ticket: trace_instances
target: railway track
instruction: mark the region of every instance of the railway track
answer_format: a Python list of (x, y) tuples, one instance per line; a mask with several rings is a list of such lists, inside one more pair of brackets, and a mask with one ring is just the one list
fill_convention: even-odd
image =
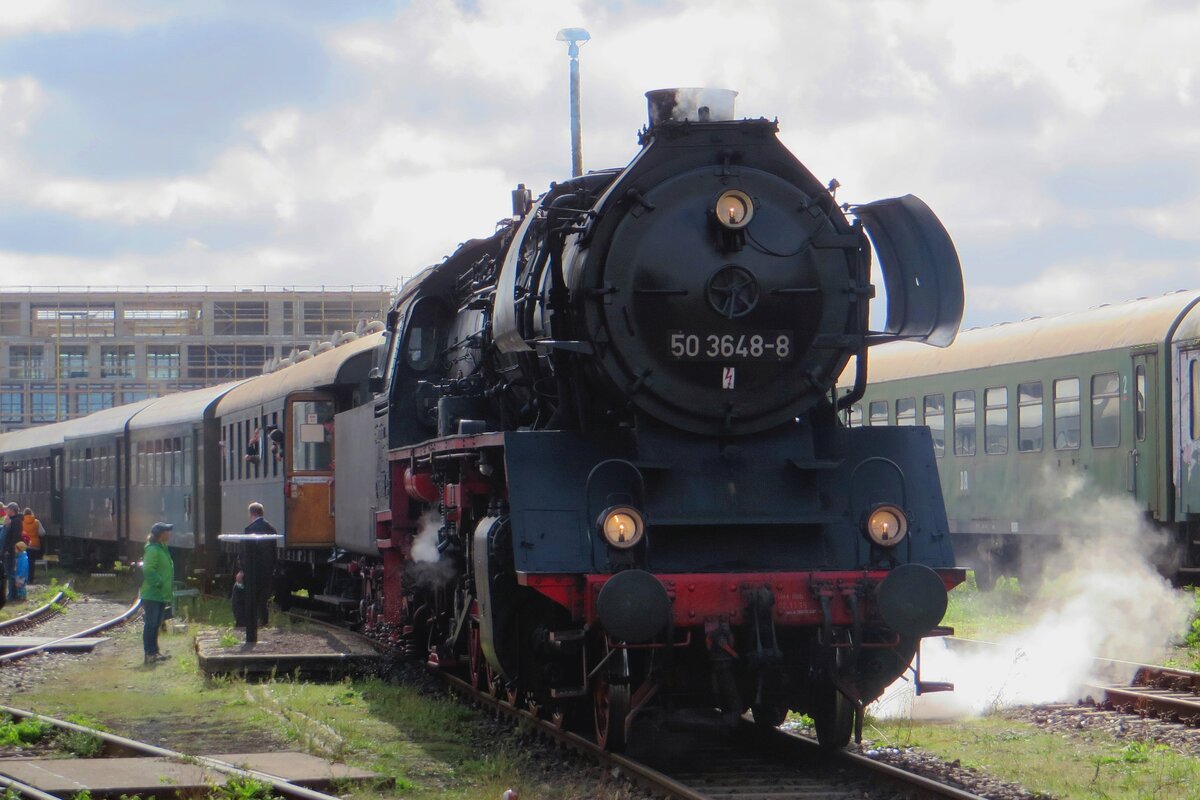
[(62, 612), (63, 607), (70, 601), (69, 584), (47, 603), (22, 615), (0, 622), (0, 635), (9, 636), (31, 629)]
[(1085, 692), (1092, 692), (1091, 696), (1096, 705), (1104, 709), (1182, 724), (1192, 727), (1200, 727), (1200, 673), (1140, 664), (1129, 686), (1085, 686)]
[[(45, 651), (57, 644), (73, 639), (85, 638), (120, 625), (132, 618), (141, 610), (141, 602), (139, 598), (127, 609), (115, 616), (89, 626), (81, 630), (77, 630), (32, 647), (7, 653), (0, 655), (0, 667)], [(28, 616), (39, 614), (43, 609), (37, 609)], [(41, 617), (38, 622), (44, 621), (45, 617)]]
[[(304, 800), (340, 800), (337, 796), (324, 793), (292, 782), (260, 770), (251, 769), (208, 756), (190, 755), (67, 721), (43, 715), (27, 710), (0, 704), (0, 713), (7, 714), (16, 719), (35, 719), (62, 731), (70, 731), (96, 737), (104, 743), (105, 751), (111, 756), (131, 754), (169, 760), (181, 764), (196, 765), (225, 776), (251, 779), (268, 785), (276, 792), (284, 796)], [(56, 796), (10, 778), (0, 776), (0, 786), (6, 786), (26, 796), (46, 800), (59, 800)]]
[(980, 800), (980, 796), (849, 752), (825, 753), (814, 741), (773, 729), (761, 729), (744, 720), (733, 730), (700, 724), (688, 730), (671, 730), (672, 741), (655, 735), (649, 752), (641, 752), (638, 745), (627, 755), (605, 752), (589, 739), (566, 729), (558, 719), (547, 719), (534, 711), (514, 705), (507, 696), (502, 699), (474, 688), (471, 684), (442, 670), (437, 675), (461, 695), (501, 715), (517, 720), (556, 742), (608, 768), (615, 768), (634, 784), (657, 795), (685, 800), (848, 800), (890, 791), (904, 797), (964, 800)]

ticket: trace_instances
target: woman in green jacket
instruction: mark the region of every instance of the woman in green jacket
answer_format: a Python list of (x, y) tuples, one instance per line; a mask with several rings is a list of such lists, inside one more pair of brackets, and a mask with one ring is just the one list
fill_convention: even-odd
[(144, 613), (144, 628), (143, 637), (145, 665), (165, 660), (169, 657), (160, 653), (158, 645), (158, 632), (164, 620), (165, 611), (173, 599), (173, 563), (166, 544), (174, 525), (158, 521), (151, 528), (144, 551), (143, 564), (143, 584), (140, 592)]

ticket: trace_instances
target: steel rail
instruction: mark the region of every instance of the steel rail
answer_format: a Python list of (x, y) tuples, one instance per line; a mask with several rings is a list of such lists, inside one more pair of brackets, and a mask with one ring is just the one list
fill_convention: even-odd
[(15, 717), (38, 720), (61, 729), (84, 733), (98, 738), (110, 745), (125, 750), (152, 756), (171, 759), (176, 762), (194, 764), (228, 775), (254, 779), (268, 784), (277, 791), (302, 800), (341, 800), (337, 796), (326, 794), (290, 782), (265, 772), (241, 767), (207, 756), (192, 756), (176, 751), (40, 714), (32, 711), (0, 705), (0, 711)]
[(119, 625), (141, 610), (141, 600), (139, 597), (132, 606), (124, 612), (116, 617), (92, 626), (82, 631), (72, 633), (30, 648), (0, 655), (0, 664), (14, 661), (43, 651), (56, 644), (73, 639), (86, 637), (90, 635)]
[(6, 789), (6, 797), (8, 792), (13, 792), (21, 796), (29, 798), (33, 800), (61, 800), (57, 796), (49, 794), (37, 788), (4, 776), (0, 774), (0, 788)]
[(26, 626), (31, 626), (40, 622), (43, 617), (49, 617), (61, 612), (61, 607), (70, 600), (67, 592), (69, 585), (68, 583), (57, 595), (44, 605), (23, 614), (4, 621), (0, 621), (0, 632), (25, 630)]

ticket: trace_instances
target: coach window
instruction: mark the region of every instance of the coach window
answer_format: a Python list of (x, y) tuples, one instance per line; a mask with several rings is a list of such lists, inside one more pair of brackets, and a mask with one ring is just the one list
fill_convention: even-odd
[(889, 423), (888, 412), (888, 405), (887, 401), (872, 401), (869, 405), (869, 426), (885, 426)]
[(956, 391), (953, 395), (954, 411), (954, 455), (973, 456), (976, 451), (976, 394), (974, 390)]
[(1197, 360), (1192, 360), (1189, 364), (1191, 394), (1190, 407), (1191, 434), (1190, 438), (1194, 440), (1200, 438), (1200, 431), (1197, 430), (1197, 402), (1200, 401), (1200, 370), (1197, 370)]
[(1041, 381), (1018, 384), (1018, 452), (1037, 452), (1043, 449), (1043, 389)]
[(192, 464), (193, 460), (192, 447), (192, 440), (190, 436), (184, 436), (182, 444), (184, 454), (183, 471), (183, 485), (190, 486), (192, 482)]
[(313, 471), (322, 472), (332, 470), (334, 449), (333, 433), (334, 423), (334, 403), (329, 400), (293, 401), (291, 430), (292, 472)]
[(924, 424), (929, 427), (934, 449), (935, 457), (940, 458), (945, 456), (945, 402), (943, 394), (923, 396)]
[(1120, 443), (1120, 381), (1117, 372), (1091, 376), (1091, 405), (1092, 409), (1091, 432), (1091, 442), (1093, 447), (1117, 447)]
[(1136, 393), (1135, 408), (1135, 434), (1137, 441), (1144, 441), (1146, 437), (1146, 374), (1144, 365), (1136, 365), (1135, 370), (1135, 389)]
[(909, 398), (901, 398), (896, 401), (896, 426), (916, 426), (916, 407), (915, 398)]
[(1008, 450), (1008, 394), (1006, 386), (985, 389), (985, 453), (990, 454), (1006, 454)]
[(171, 447), (171, 440), (167, 438), (164, 442), (164, 479), (163, 484), (169, 486), (174, 484), (175, 455)]
[(1056, 450), (1078, 449), (1080, 445), (1080, 380), (1076, 378), (1063, 378), (1055, 381), (1053, 385), (1054, 399), (1054, 444)]
[[(268, 440), (268, 452), (264, 454), (264, 457), (270, 457), (271, 463), (271, 473), (272, 477), (278, 477), (279, 473), (279, 466), (283, 456), (281, 444), (273, 440)], [(280, 431), (279, 427), (278, 412), (271, 412), (271, 431)]]

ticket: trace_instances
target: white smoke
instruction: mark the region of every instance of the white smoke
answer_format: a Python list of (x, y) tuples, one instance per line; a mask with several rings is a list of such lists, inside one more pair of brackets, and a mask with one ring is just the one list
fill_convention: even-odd
[(436, 509), (430, 509), (420, 517), (418, 533), (414, 539), (411, 551), (412, 560), (421, 563), (437, 563), (442, 555), (438, 549), (438, 533), (442, 525), (442, 518)]
[[(1024, 629), (1000, 640), (995, 647), (948, 647), (941, 640), (927, 640), (922, 647), (922, 679), (953, 681), (956, 691), (915, 697), (911, 682), (896, 681), (870, 709), (876, 717), (963, 717), (1021, 704), (1077, 701), (1084, 686), (1128, 682), (1138, 661), (1161, 663), (1168, 646), (1184, 633), (1193, 603), (1187, 594), (1172, 588), (1155, 566), (1169, 549), (1169, 536), (1148, 523), (1135, 502), (1127, 497), (1093, 497), (1085, 480), (1059, 476), (1043, 480), (1043, 508), (1061, 509), (1062, 523), (1073, 531), (1060, 551), (1046, 554), (1038, 564), (1044, 584), (1025, 610), (1032, 622)], [(1113, 659), (1098, 667), (1096, 659)]]

